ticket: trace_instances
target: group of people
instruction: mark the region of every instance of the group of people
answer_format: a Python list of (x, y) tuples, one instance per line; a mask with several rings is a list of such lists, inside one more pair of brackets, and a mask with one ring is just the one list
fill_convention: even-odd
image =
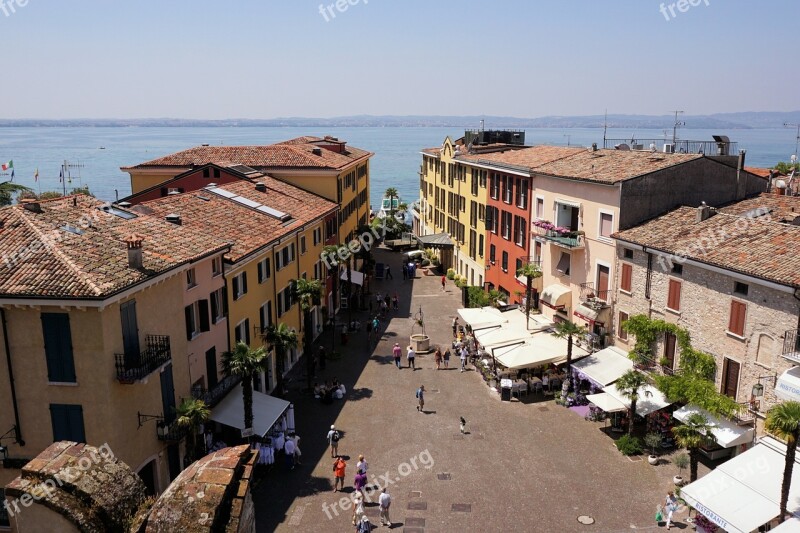
[(302, 453), (299, 446), (300, 437), (294, 432), (290, 432), (284, 437), (283, 432), (280, 432), (273, 437), (268, 437), (262, 440), (256, 440), (251, 443), (251, 447), (258, 454), (257, 465), (270, 465), (275, 463), (276, 455), (282, 452), (284, 455), (286, 464), (288, 468), (293, 470), (295, 466), (301, 464), (300, 459)]
[[(399, 296), (396, 290), (393, 296), (389, 296), (389, 294), (384, 295), (380, 293), (376, 293), (376, 304), (382, 318), (387, 318), (390, 307), (395, 311), (399, 309)], [(372, 304), (370, 304), (370, 311), (372, 311)]]
[(331, 404), (334, 399), (343, 399), (346, 392), (346, 388), (344, 384), (338, 382), (337, 378), (333, 378), (333, 380), (328, 380), (325, 384), (321, 385), (318, 383), (314, 383), (314, 395), (315, 399), (320, 399), (325, 404)]
[(410, 262), (407, 264), (403, 264), (402, 268), (403, 278), (404, 280), (413, 279), (416, 277), (416, 270), (417, 266), (414, 262)]

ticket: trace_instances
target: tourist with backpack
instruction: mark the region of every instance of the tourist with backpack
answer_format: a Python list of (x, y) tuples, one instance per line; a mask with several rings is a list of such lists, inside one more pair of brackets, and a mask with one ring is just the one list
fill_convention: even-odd
[(417, 389), (416, 393), (416, 397), (418, 401), (417, 409), (419, 412), (423, 412), (424, 406), (424, 394), (425, 390), (424, 385), (421, 385), (419, 389)]
[(335, 427), (335, 425), (331, 425), (330, 430), (327, 435), (327, 439), (331, 447), (331, 458), (338, 457), (338, 445), (341, 435)]
[(335, 479), (334, 488), (334, 492), (337, 492), (340, 488), (343, 492), (344, 488), (344, 481), (346, 473), (346, 467), (347, 465), (343, 458), (337, 457), (335, 462), (333, 464), (333, 471)]

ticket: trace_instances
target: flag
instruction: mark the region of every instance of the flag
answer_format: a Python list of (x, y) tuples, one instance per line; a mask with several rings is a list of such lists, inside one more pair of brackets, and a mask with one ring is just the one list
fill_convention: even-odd
[(6, 163), (2, 164), (1, 169), (2, 167), (2, 171), (6, 171), (10, 169), (13, 169), (13, 160), (10, 160)]
[(63, 182), (63, 170), (61, 170), (59, 174), (59, 182)]
[(35, 182), (38, 182), (39, 172), (37, 167), (35, 171), (34, 178)]

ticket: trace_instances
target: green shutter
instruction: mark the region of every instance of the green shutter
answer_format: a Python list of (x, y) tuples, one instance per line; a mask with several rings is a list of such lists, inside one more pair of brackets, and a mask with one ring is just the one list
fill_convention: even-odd
[(76, 382), (73, 351), (70, 328), (69, 315), (65, 313), (42, 313), (41, 317), (46, 359), (48, 370), (48, 381), (53, 382), (72, 383)]

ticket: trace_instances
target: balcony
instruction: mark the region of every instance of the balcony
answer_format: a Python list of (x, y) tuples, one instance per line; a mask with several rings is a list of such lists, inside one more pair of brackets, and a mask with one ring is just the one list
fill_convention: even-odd
[(241, 376), (232, 375), (224, 378), (215, 386), (210, 389), (196, 388), (192, 388), (192, 397), (196, 399), (203, 400), (206, 405), (210, 408), (215, 406), (235, 387), (241, 382)]
[(176, 420), (169, 424), (165, 424), (162, 420), (157, 423), (157, 436), (158, 440), (166, 442), (178, 442), (186, 436), (190, 428), (187, 426), (180, 426)]
[(138, 354), (115, 354), (115, 363), (118, 382), (124, 384), (132, 384), (143, 379), (163, 365), (171, 361), (170, 336), (154, 335), (146, 335), (145, 340), (146, 350)]
[(800, 330), (788, 330), (785, 334), (782, 356), (792, 362), (800, 365)]
[(534, 222), (532, 229), (534, 234), (550, 242), (559, 246), (571, 249), (583, 249), (585, 246), (584, 231), (558, 231), (554, 229), (549, 229), (546, 227), (538, 226)]
[(595, 283), (583, 283), (579, 285), (581, 290), (579, 298), (582, 304), (593, 309), (599, 310), (609, 306), (609, 302), (610, 290), (595, 290)]

